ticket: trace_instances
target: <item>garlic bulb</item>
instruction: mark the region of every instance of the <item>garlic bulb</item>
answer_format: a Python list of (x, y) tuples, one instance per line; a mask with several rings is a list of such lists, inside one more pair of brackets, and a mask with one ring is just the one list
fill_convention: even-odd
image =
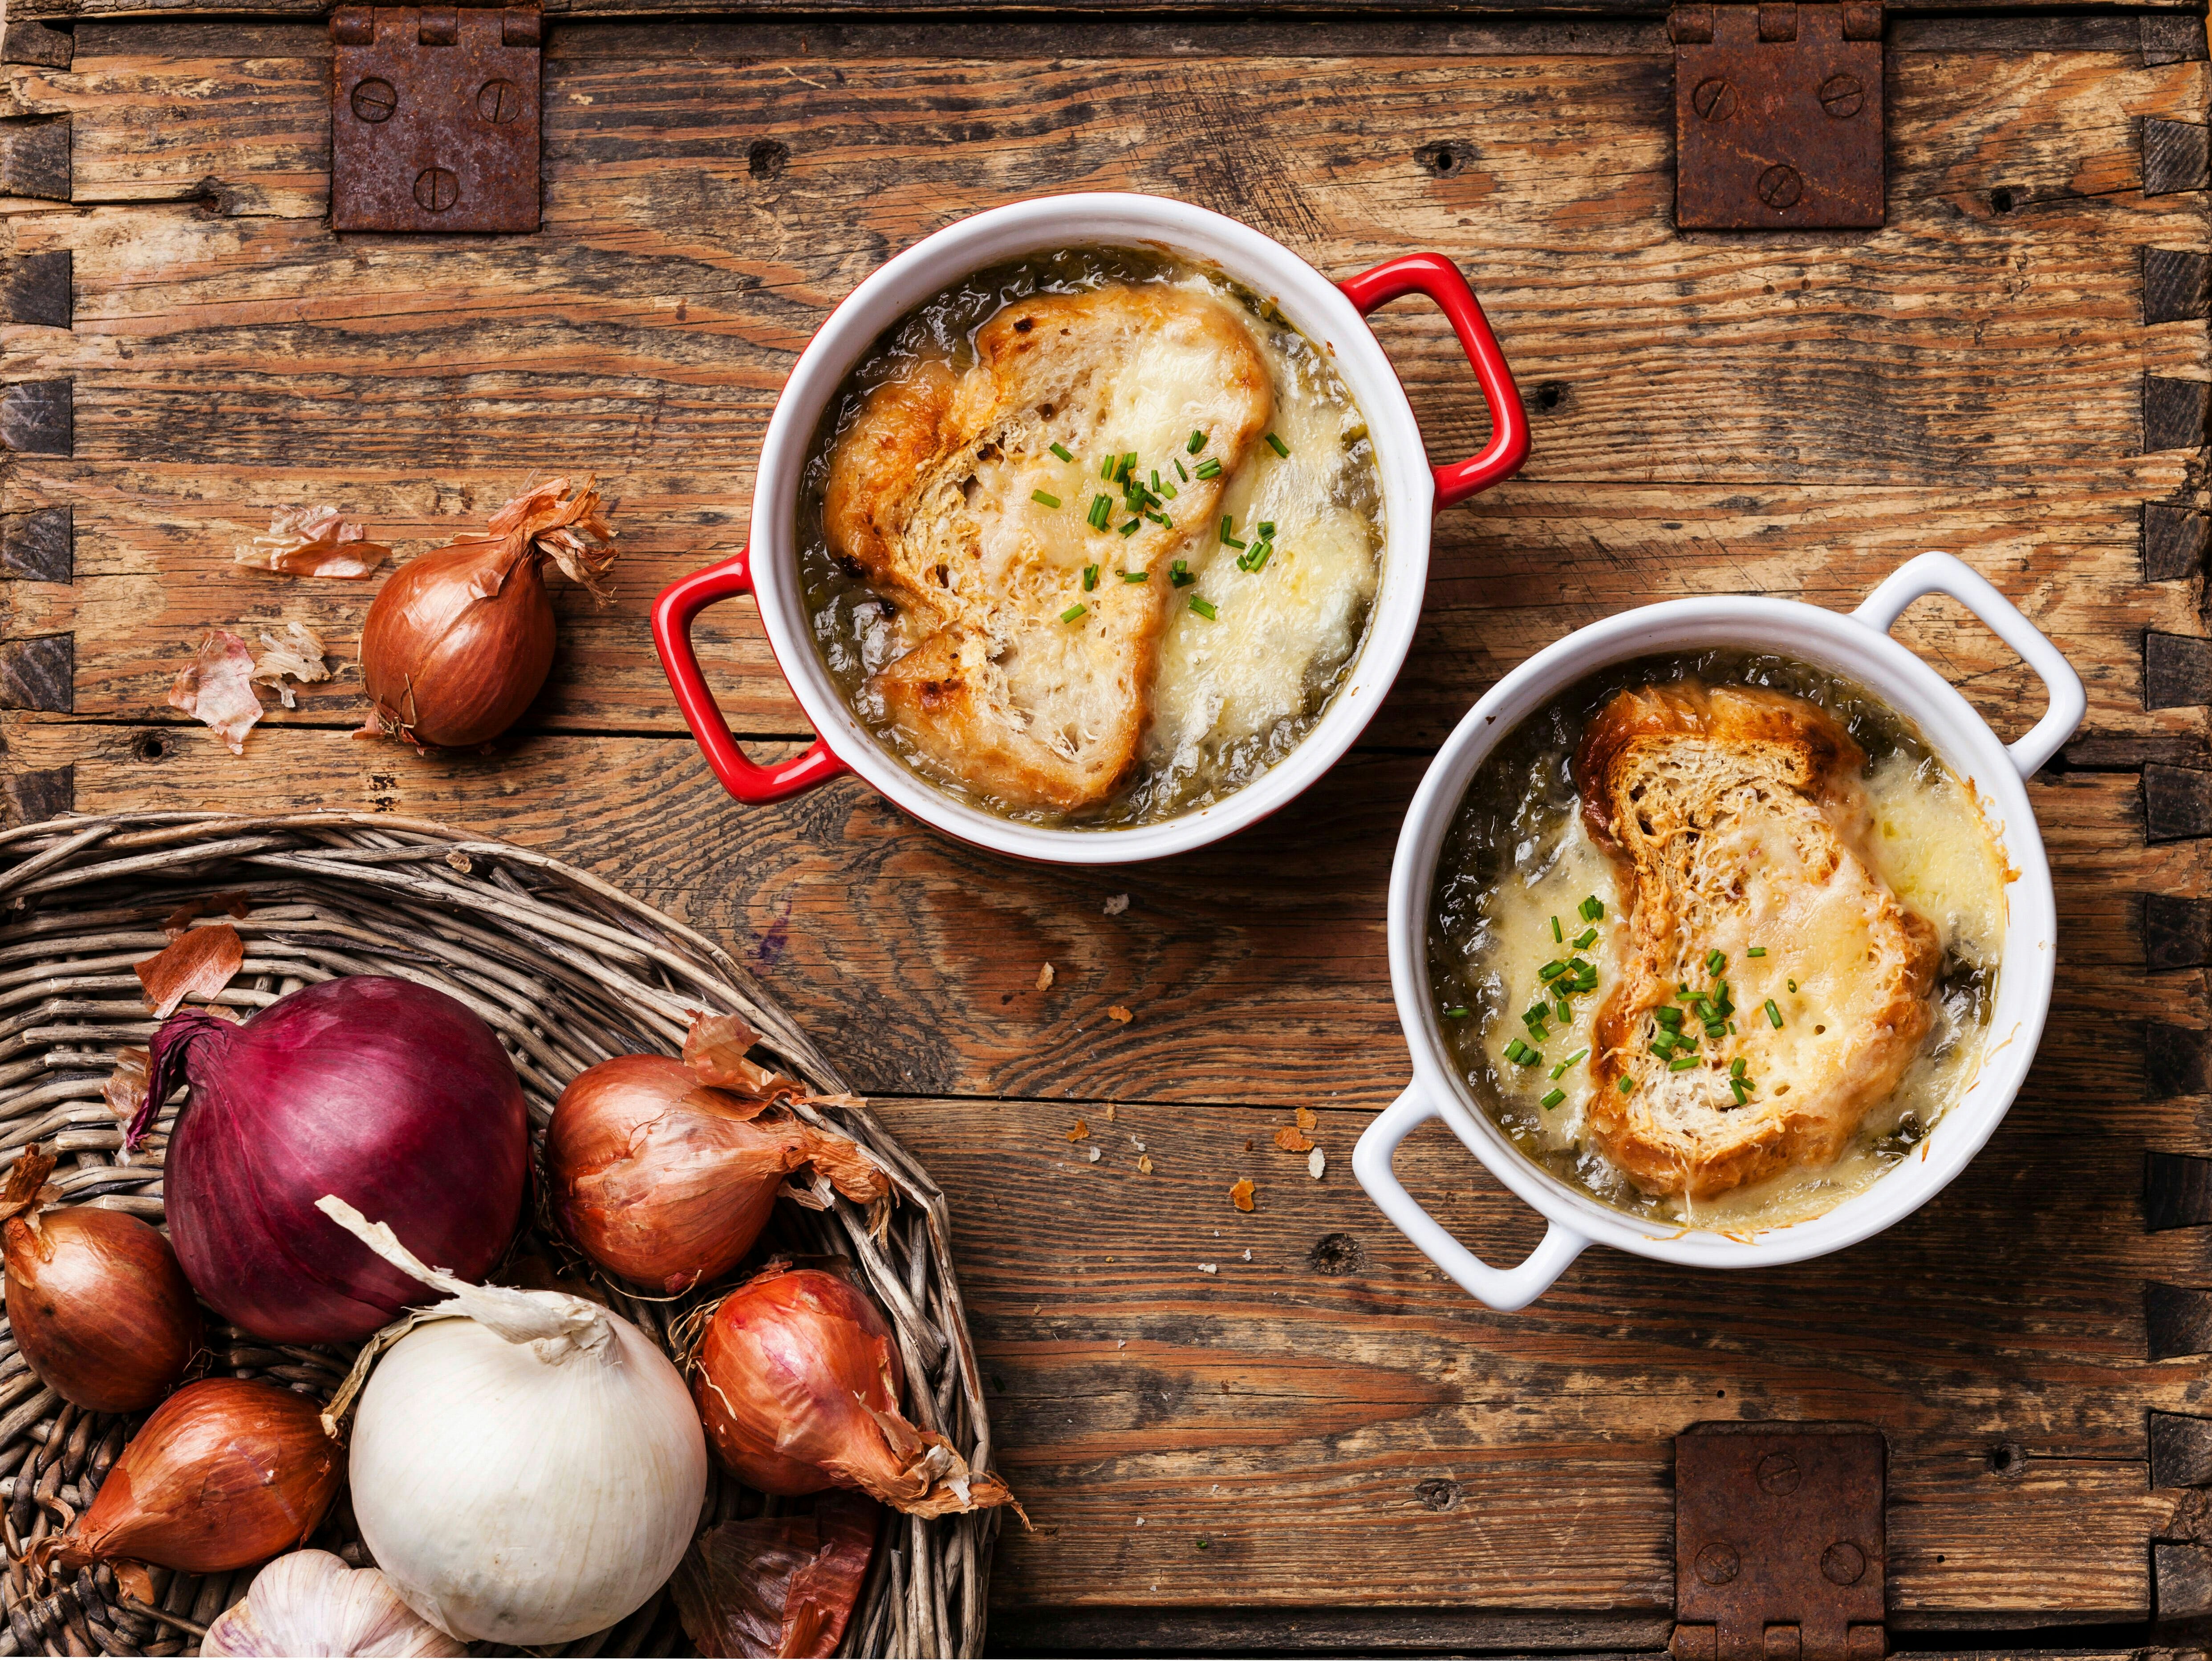
[(407, 1609), (378, 1569), (351, 1569), (340, 1557), (319, 1550), (299, 1550), (274, 1560), (256, 1577), (246, 1597), (217, 1617), (209, 1628), (199, 1652), (203, 1657), (459, 1657), (467, 1653), (464, 1646)]
[(364, 1353), (330, 1411), (339, 1415), (369, 1365), (353, 1427), (349, 1471), (354, 1513), (368, 1550), (406, 1605), (451, 1635), (513, 1647), (557, 1645), (602, 1630), (631, 1614), (671, 1577), (696, 1529), (708, 1471), (703, 1431), (684, 1382), (667, 1356), (631, 1323), (589, 1300), (563, 1293), (472, 1286), (415, 1260), (386, 1227), (327, 1195), (318, 1207), (387, 1261), (451, 1298), (386, 1329)]

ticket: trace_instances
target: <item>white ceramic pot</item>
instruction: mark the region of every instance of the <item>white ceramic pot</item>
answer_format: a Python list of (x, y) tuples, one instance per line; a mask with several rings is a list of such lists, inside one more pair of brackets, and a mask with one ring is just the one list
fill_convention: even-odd
[[(981, 213), (931, 235), (879, 268), (837, 307), (801, 356), (775, 410), (761, 455), (747, 551), (678, 581), (659, 596), (653, 614), (656, 644), (684, 716), (724, 786), (747, 804), (775, 800), (851, 770), (916, 818), (970, 843), (1032, 860), (1091, 865), (1168, 856), (1224, 837), (1279, 808), (1328, 770), (1361, 733), (1394, 680), (1411, 642), (1424, 600), (1433, 513), (1512, 475), (1527, 455), (1528, 426), (1509, 368), (1464, 278), (1441, 254), (1409, 254), (1335, 284), (1279, 243), (1235, 221), (1172, 199), (1131, 194), (1079, 194), (1032, 200)], [(857, 719), (821, 660), (812, 639), (796, 553), (796, 508), (807, 450), (830, 399), (884, 332), (918, 305), (975, 271), (1030, 253), (1074, 246), (1153, 246), (1216, 267), (1273, 301), (1301, 332), (1327, 348), (1367, 419), (1383, 484), (1385, 545), (1368, 637), (1337, 695), (1299, 746), (1260, 778), (1218, 802), (1171, 819), (1133, 828), (1088, 830), (1013, 824), (953, 800), (910, 771)], [(738, 750), (708, 689), (688, 636), (691, 622), (708, 604), (748, 592), (755, 595), (775, 659), (819, 737), (804, 755), (770, 767), (750, 763)], [(1405, 392), (1363, 313), (1412, 292), (1427, 295), (1446, 313), (1466, 350), (1489, 410), (1492, 435), (1480, 455), (1450, 467), (1431, 468)]]
[[(1848, 616), (1790, 600), (1736, 597), (1672, 601), (1632, 611), (1579, 630), (1539, 653), (1504, 679), (1458, 724), (1431, 767), (1407, 813), (1395, 859), (1388, 910), (1393, 990), (1414, 1065), (1413, 1083), (1363, 1134), (1352, 1158), (1356, 1177), (1391, 1220), (1469, 1293), (1495, 1310), (1516, 1311), (1541, 1295), (1593, 1242), (1664, 1262), (1706, 1268), (1752, 1268), (1786, 1263), (1844, 1249), (1880, 1232), (1930, 1199), (1961, 1171), (2000, 1123), (2033, 1062), (2055, 977), (2056, 918), (2051, 876), (2024, 783), (2075, 729), (2087, 707), (2082, 684), (2059, 651), (1989, 583), (1951, 555), (1929, 551), (1905, 564)], [(1921, 1151), (1822, 1216), (1745, 1238), (1631, 1218), (1568, 1186), (1525, 1157), (1473, 1099), (1446, 1050), (1430, 990), (1426, 946), (1431, 891), (1441, 846), (1475, 771), (1500, 739), (1560, 691), (1601, 667), (1634, 657), (1715, 648), (1746, 648), (1787, 654), (1845, 676), (1909, 719), (1948, 766), (1978, 791), (1984, 815), (2017, 877), (2007, 885), (2008, 923), (1985, 1065), (1928, 1134)], [(1546, 1236), (1525, 1261), (1508, 1269), (1483, 1263), (1425, 1212), (1395, 1177), (1392, 1159), (1406, 1135), (1439, 1116), (1501, 1183), (1550, 1220)], [(2025, 660), (2046, 686), (2050, 708), (2027, 736), (2006, 746), (1957, 691), (1886, 632), (1913, 599), (1935, 592), (1959, 599)]]

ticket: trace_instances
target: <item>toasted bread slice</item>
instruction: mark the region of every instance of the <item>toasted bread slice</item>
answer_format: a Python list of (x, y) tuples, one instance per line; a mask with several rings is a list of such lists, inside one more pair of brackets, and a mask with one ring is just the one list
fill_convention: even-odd
[[(951, 778), (1012, 806), (1078, 812), (1109, 800), (1134, 768), (1150, 714), (1159, 642), (1173, 595), (1169, 568), (1212, 522), (1223, 489), (1268, 422), (1273, 398), (1267, 364), (1239, 313), (1205, 292), (1148, 283), (1036, 297), (1004, 308), (975, 333), (976, 363), (963, 375), (932, 368), (878, 387), (833, 451), (824, 491), (824, 527), (833, 551), (859, 565), (878, 592), (898, 605), (908, 651), (873, 678), (871, 685), (918, 750)], [(1105, 457), (1135, 452), (1142, 470), (1170, 466), (1194, 429), (1208, 435), (1204, 455), (1222, 464), (1215, 477), (1183, 482), (1162, 515), (1124, 538), (1117, 529), (1132, 517), (1097, 471)], [(1099, 490), (1115, 495), (1114, 531), (1094, 531), (1085, 513)], [(1089, 463), (1088, 478), (1075, 486), (1054, 443)], [(1085, 567), (1099, 567), (1094, 587), (1081, 587)], [(1034, 500), (1038, 490), (1061, 499), (1057, 508)]]
[[(1705, 1199), (1793, 1167), (1825, 1165), (1843, 1151), (1869, 1109), (1891, 1094), (1931, 1029), (1930, 996), (1940, 954), (1935, 929), (1898, 902), (1863, 855), (1869, 827), (1863, 752), (1838, 722), (1814, 704), (1774, 692), (1686, 682), (1618, 693), (1588, 725), (1574, 764), (1587, 826), (1617, 862), (1626, 925), (1619, 977), (1595, 1023), (1589, 1132), (1614, 1162), (1645, 1191)], [(1696, 1040), (1693, 1067), (1673, 1069), (1657, 1009), (1683, 1009), (1681, 1030)], [(1712, 995), (1725, 982), (1735, 1031), (1714, 1039), (1689, 1000)], [(1747, 1098), (1741, 1102), (1728, 1081), (1739, 1059)], [(1717, 977), (1707, 964), (1715, 950), (1726, 958)]]

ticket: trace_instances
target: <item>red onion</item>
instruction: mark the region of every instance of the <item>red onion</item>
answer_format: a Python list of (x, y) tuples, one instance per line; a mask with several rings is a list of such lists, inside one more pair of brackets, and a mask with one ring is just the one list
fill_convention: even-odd
[(166, 1158), (167, 1214), (176, 1253), (194, 1288), (222, 1314), (258, 1337), (283, 1342), (337, 1342), (365, 1337), (425, 1298), (420, 1284), (386, 1264), (314, 1208), (331, 1193), (390, 1223), (416, 1256), (468, 1280), (482, 1280), (512, 1238), (520, 1215), (527, 1162), (526, 1110), (516, 1072), (489, 1027), (457, 999), (395, 977), (352, 977), (308, 986), (282, 998), (238, 1026), (189, 1008), (166, 1021), (151, 1043), (151, 1085), (129, 1132), (135, 1146), (179, 1081), (192, 1087)]
[(796, 1496), (836, 1487), (857, 1488), (907, 1513), (931, 1517), (1013, 1503), (1011, 1493), (997, 1476), (974, 1471), (945, 1438), (912, 1425), (898, 1410), (903, 1375), (890, 1326), (866, 1295), (836, 1275), (777, 1264), (739, 1287), (718, 1305), (695, 1356), (692, 1387), (710, 1441), (729, 1468), (745, 1482), (770, 1494)]

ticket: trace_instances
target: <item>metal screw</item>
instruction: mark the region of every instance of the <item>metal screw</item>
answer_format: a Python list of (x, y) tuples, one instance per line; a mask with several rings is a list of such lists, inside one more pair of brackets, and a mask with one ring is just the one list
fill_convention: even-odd
[(504, 124), (515, 119), (521, 111), (521, 95), (513, 82), (501, 78), (495, 78), (485, 83), (479, 90), (477, 100), (478, 113), (486, 120), (494, 124)]
[[(1784, 1452), (1773, 1452), (1762, 1458), (1756, 1470), (1756, 1481), (1762, 1490), (1771, 1494), (1782, 1495), (1795, 1492), (1802, 1482), (1802, 1473), (1794, 1457)], [(1768, 170), (1759, 181), (1759, 191), (1761, 199), (1771, 205), (1785, 206), (1796, 200), (1802, 187), (1797, 173), (1785, 166), (1778, 166)], [(1787, 197), (1769, 193), (1768, 185), (1777, 173), (1786, 175), (1789, 188)]]
[(1705, 119), (1722, 120), (1729, 119), (1737, 109), (1739, 100), (1735, 88), (1725, 78), (1715, 77), (1700, 82), (1692, 92), (1692, 106), (1698, 114)]
[(1725, 1542), (1714, 1541), (1702, 1548), (1694, 1560), (1694, 1569), (1699, 1579), (1708, 1585), (1719, 1586), (1735, 1579), (1740, 1571), (1740, 1559), (1735, 1548)]
[[(1785, 209), (1795, 204), (1803, 194), (1803, 180), (1795, 169), (1784, 164), (1777, 164), (1763, 172), (1755, 187), (1761, 202), (1772, 208)], [(1797, 1486), (1796, 1467), (1786, 1456), (1777, 1454), (1761, 1463), (1759, 1484), (1771, 1493), (1787, 1493)], [(1768, 1480), (1767, 1467), (1778, 1460), (1788, 1469), (1787, 1487), (1777, 1487)]]
[(1856, 1584), (1863, 1574), (1866, 1567), (1866, 1559), (1863, 1551), (1851, 1542), (1837, 1542), (1827, 1548), (1822, 1557), (1820, 1565), (1825, 1579), (1841, 1587)]
[(1827, 113), (1831, 118), (1844, 119), (1855, 115), (1863, 108), (1864, 101), (1863, 88), (1856, 78), (1848, 74), (1838, 74), (1826, 80), (1818, 89), (1817, 97)]
[(458, 198), (458, 181), (454, 173), (447, 168), (434, 166), (422, 171), (415, 182), (413, 192), (415, 199), (422, 209), (432, 213), (442, 212), (452, 206)]
[(358, 82), (350, 95), (350, 106), (356, 118), (367, 122), (381, 124), (395, 113), (398, 100), (396, 90), (391, 83), (379, 78), (369, 78)]

